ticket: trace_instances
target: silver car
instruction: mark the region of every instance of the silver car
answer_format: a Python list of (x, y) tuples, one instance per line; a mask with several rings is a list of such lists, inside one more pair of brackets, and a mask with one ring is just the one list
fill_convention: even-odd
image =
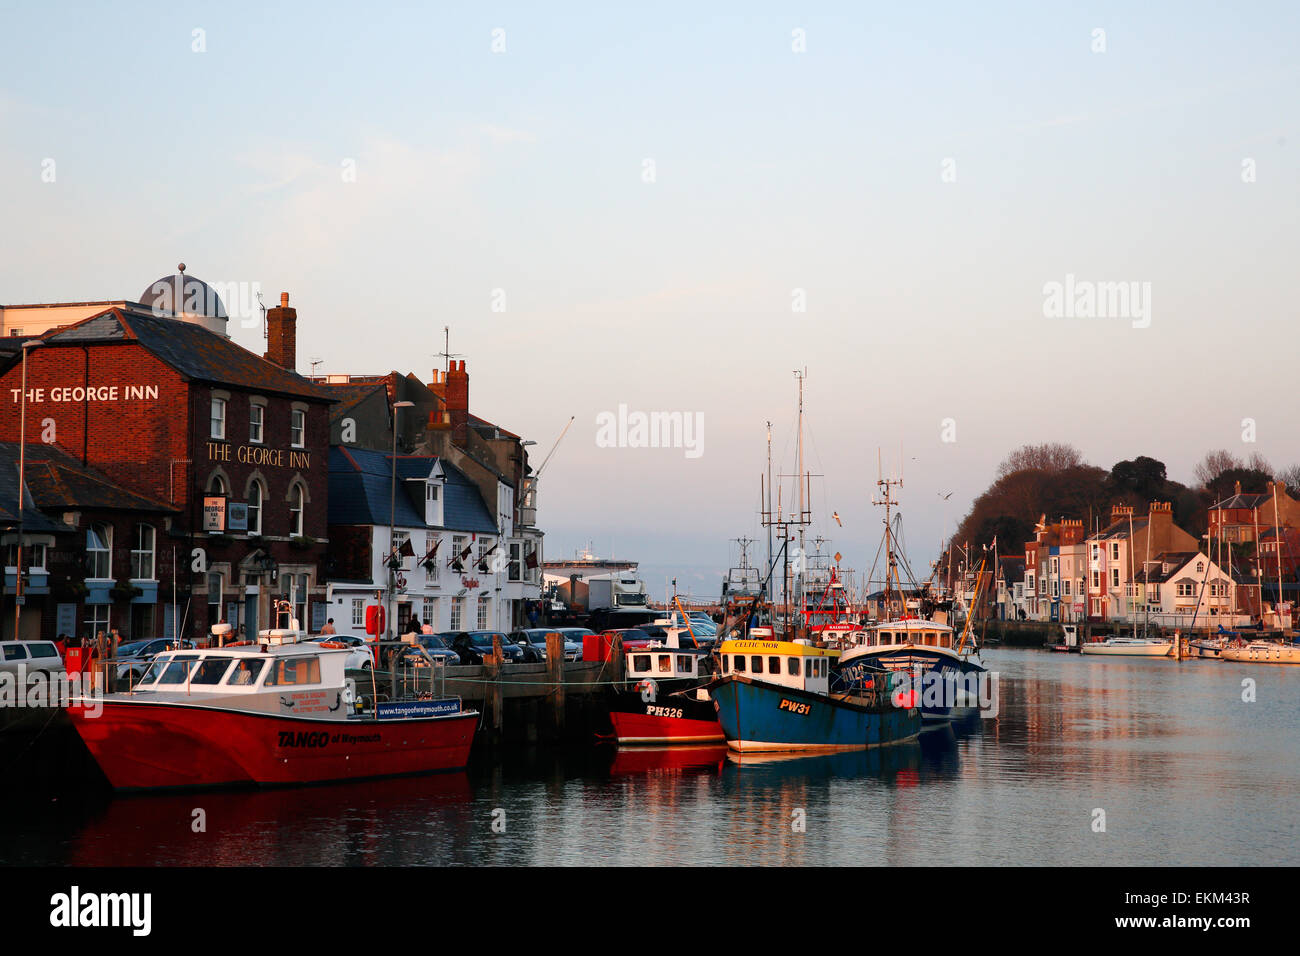
[(20, 666), (27, 673), (66, 673), (66, 668), (55, 644), (47, 641), (0, 641), (0, 671), (18, 673)]

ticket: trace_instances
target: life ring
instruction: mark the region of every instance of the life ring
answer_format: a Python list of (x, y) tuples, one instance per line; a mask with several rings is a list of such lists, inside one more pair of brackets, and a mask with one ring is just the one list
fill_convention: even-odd
[(332, 649), (344, 649), (348, 647), (345, 643), (339, 642), (334, 642), (320, 642), (320, 647)]

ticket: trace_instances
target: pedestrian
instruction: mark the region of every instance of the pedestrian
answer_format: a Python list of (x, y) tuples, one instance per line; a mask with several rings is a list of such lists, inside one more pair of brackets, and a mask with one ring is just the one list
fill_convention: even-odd
[(56, 638), (55, 645), (61, 659), (66, 659), (67, 642), (66, 637), (63, 633), (59, 633)]
[(321, 635), (335, 635), (337, 632), (335, 627), (333, 618), (329, 618), (326, 624), (321, 631)]
[(530, 627), (536, 627), (538, 620), (538, 613), (536, 605), (534, 602), (528, 602), (528, 616), (530, 624)]

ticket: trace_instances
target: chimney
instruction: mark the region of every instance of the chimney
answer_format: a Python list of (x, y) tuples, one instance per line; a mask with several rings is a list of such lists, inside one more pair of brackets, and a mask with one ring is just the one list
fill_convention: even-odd
[(1112, 506), (1111, 517), (1111, 522), (1119, 521), (1127, 518), (1132, 515), (1133, 511), (1132, 506), (1120, 505), (1117, 504)]
[(469, 399), (469, 384), (468, 375), (465, 369), (465, 359), (458, 362), (453, 361), (445, 379), (444, 396), (453, 431), (453, 443), (464, 447), (467, 437), (467, 430)]
[(1150, 543), (1150, 551), (1154, 554), (1169, 550), (1172, 546), (1172, 511), (1170, 502), (1154, 501), (1150, 503), (1148, 515), (1148, 531)]
[(1240, 481), (1234, 481), (1234, 495), (1241, 495), (1242, 489)]
[(266, 314), (267, 328), (267, 349), (264, 359), (292, 372), (296, 370), (296, 309), (289, 307), (289, 294), (285, 291), (281, 296), (280, 306), (268, 309)]

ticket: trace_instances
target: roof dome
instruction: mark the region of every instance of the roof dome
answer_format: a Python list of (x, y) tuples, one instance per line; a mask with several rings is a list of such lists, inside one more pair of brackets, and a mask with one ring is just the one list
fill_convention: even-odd
[(228, 316), (223, 301), (208, 284), (193, 276), (185, 275), (185, 263), (180, 263), (176, 274), (163, 277), (150, 284), (138, 298), (138, 302), (148, 308), (157, 315), (182, 317), (187, 316), (226, 320)]

